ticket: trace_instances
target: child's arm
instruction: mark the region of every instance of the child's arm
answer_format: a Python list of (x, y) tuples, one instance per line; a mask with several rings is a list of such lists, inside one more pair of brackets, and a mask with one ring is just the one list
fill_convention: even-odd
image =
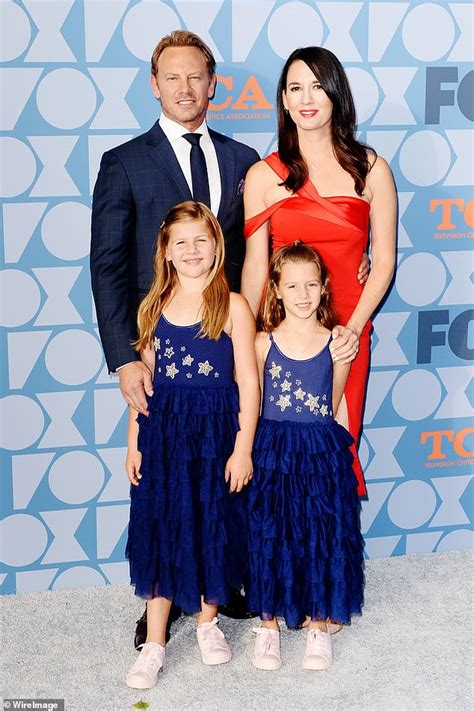
[(230, 492), (238, 492), (248, 483), (252, 476), (253, 468), (251, 456), (254, 437), (259, 413), (260, 393), (254, 342), (255, 342), (255, 321), (247, 301), (241, 295), (232, 293), (230, 304), (231, 336), (234, 350), (235, 376), (239, 392), (239, 423), (240, 429), (236, 436), (234, 450), (226, 465), (225, 473), (226, 481), (230, 481)]
[[(129, 405), (129, 413), (127, 437), (127, 453), (125, 467), (129, 480), (132, 485), (138, 486), (139, 481), (142, 477), (140, 470), (142, 456), (137, 447), (138, 433), (139, 427), (136, 419), (139, 412)], [(155, 353), (153, 348), (148, 347), (140, 353), (141, 359), (153, 375), (155, 360)]]
[(345, 363), (335, 362), (333, 368), (333, 415), (336, 419), (336, 415), (341, 402), (348, 376), (350, 371), (351, 363)]

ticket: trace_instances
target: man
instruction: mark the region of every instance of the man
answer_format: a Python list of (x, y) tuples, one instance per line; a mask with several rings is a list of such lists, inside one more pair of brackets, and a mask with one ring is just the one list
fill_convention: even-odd
[[(192, 32), (175, 31), (161, 40), (153, 52), (151, 64), (151, 85), (154, 95), (161, 103), (161, 117), (148, 132), (105, 153), (102, 159), (93, 197), (92, 215), (91, 266), (92, 285), (100, 334), (109, 370), (118, 372), (121, 390), (128, 404), (147, 415), (147, 396), (153, 393), (151, 373), (131, 345), (136, 335), (136, 313), (140, 302), (147, 292), (152, 280), (152, 257), (158, 231), (166, 213), (175, 203), (194, 198), (207, 203), (216, 215), (223, 230), (226, 248), (226, 273), (232, 290), (240, 291), (240, 278), (245, 250), (243, 234), (243, 183), (247, 170), (260, 158), (254, 149), (207, 128), (205, 120), (209, 99), (213, 96), (216, 82), (214, 57), (205, 43)], [(137, 628), (136, 644), (140, 645), (146, 632), (146, 615)]]

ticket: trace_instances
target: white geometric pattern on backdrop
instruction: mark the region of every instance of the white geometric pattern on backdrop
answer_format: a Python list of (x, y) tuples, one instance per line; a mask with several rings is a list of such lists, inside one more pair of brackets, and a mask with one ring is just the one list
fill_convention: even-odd
[(10, 1), (1, 2), (2, 42), (0, 48), (2, 100), (0, 131), (3, 246), (1, 274), (2, 378), (4, 389), (0, 403), (2, 460), (1, 593), (94, 585), (129, 580), (124, 551), (128, 514), (128, 486), (124, 471), (126, 407), (114, 378), (107, 373), (98, 335), (90, 288), (88, 264), (91, 195), (102, 152), (150, 128), (159, 112), (148, 86), (150, 53), (161, 36), (177, 28), (191, 29), (208, 42), (218, 61), (218, 87), (208, 115), (211, 126), (255, 147), (263, 155), (275, 149), (275, 86), (282, 62), (297, 45), (320, 44), (334, 51), (345, 64), (356, 101), (360, 136), (390, 162), (398, 186), (400, 207), (398, 269), (394, 285), (374, 323), (372, 360), (360, 453), (370, 494), (361, 511), (368, 557), (471, 547), (472, 468), (474, 453), (472, 358), (472, 255), (470, 248), (474, 228), (473, 171), (473, 5), (469, 2), (326, 2), (277, 0), (254, 4), (239, 0), (195, 3), (79, 0)]

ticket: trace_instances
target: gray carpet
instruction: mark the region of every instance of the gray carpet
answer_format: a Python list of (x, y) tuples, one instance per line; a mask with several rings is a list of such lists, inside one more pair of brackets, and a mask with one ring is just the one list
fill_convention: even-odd
[(283, 668), (278, 672), (259, 672), (250, 666), (253, 621), (239, 622), (223, 618), (221, 622), (235, 655), (229, 664), (211, 668), (202, 666), (195, 641), (193, 618), (182, 617), (174, 626), (164, 669), (154, 690), (142, 692), (127, 689), (123, 677), (136, 656), (131, 643), (134, 624), (143, 607), (128, 587), (114, 586), (9, 596), (2, 599), (2, 689), (4, 698), (65, 698), (68, 711), (129, 711), (140, 698), (149, 702), (149, 711), (192, 709), (280, 710), (305, 709), (349, 711), (466, 711), (474, 708), (472, 692), (472, 551), (453, 552), (367, 561), (366, 570), (366, 602), (363, 614), (334, 638), (335, 665), (327, 672), (304, 672), (300, 666), (306, 633), (282, 631)]

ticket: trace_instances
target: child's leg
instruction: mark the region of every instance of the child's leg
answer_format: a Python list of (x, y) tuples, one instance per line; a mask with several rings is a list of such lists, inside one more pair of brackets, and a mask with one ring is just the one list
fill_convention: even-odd
[(196, 623), (198, 625), (205, 623), (211, 622), (217, 615), (218, 608), (214, 605), (209, 605), (205, 602), (203, 597), (201, 597), (201, 612), (197, 614)]
[(269, 629), (273, 629), (277, 631), (279, 631), (280, 630), (278, 621), (276, 617), (275, 617), (271, 619), (262, 619), (259, 626), (264, 627)]
[(146, 642), (156, 642), (164, 647), (166, 643), (166, 629), (172, 601), (162, 597), (157, 597), (147, 601), (147, 635)]

